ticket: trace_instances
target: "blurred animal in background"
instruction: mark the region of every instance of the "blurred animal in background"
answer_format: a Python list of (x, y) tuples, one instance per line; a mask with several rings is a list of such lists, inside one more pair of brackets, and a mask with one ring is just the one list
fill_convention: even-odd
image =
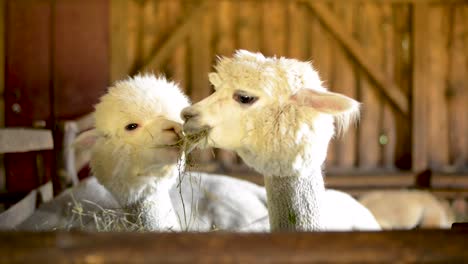
[(455, 219), (455, 214), (449, 203), (444, 200), (437, 199), (434, 195), (427, 191), (415, 190), (389, 190), (387, 191), (372, 191), (361, 196), (359, 201), (371, 211), (383, 229), (403, 229), (426, 228), (450, 228)]

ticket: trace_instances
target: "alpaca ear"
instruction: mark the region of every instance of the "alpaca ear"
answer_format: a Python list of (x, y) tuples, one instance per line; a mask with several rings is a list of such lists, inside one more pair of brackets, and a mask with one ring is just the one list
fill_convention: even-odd
[(303, 88), (290, 98), (290, 100), (299, 105), (313, 108), (317, 111), (333, 115), (335, 120), (336, 131), (338, 135), (342, 135), (347, 129), (351, 123), (353, 123), (359, 119), (359, 103), (353, 99), (341, 94), (325, 91), (319, 91)]
[(359, 108), (359, 103), (353, 99), (350, 98), (344, 95), (327, 91), (318, 91), (304, 88), (299, 90), (296, 94), (291, 97), (291, 100), (298, 105), (311, 107), (320, 112), (321, 112), (333, 115), (339, 115), (347, 113), (353, 113), (358, 112)]
[(73, 145), (73, 147), (81, 148), (85, 149), (93, 147), (99, 137), (99, 133), (95, 130), (97, 129), (90, 129), (92, 130), (88, 130), (78, 135), (78, 137), (74, 140)]
[(221, 80), (218, 74), (213, 72), (211, 72), (210, 74), (209, 72), (208, 78), (209, 76), (209, 81), (215, 86), (217, 86), (221, 84)]

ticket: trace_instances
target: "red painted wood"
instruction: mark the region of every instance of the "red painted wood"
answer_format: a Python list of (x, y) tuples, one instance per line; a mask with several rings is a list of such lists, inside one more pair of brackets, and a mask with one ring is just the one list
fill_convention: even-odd
[(54, 107), (56, 119), (72, 119), (92, 111), (99, 98), (105, 91), (108, 85), (109, 67), (109, 56), (108, 52), (109, 42), (108, 31), (109, 33), (108, 0), (85, 0), (79, 1), (63, 0), (56, 3), (54, 30), (55, 34), (54, 47), (54, 73), (55, 77), (54, 92)]
[[(50, 78), (51, 74), (50, 59), (50, 41), (51, 5), (49, 1), (27, 0), (18, 1), (14, 0), (8, 0), (6, 4), (6, 33), (5, 101), (5, 120), (6, 126), (32, 126), (35, 120), (45, 120), (50, 125), (51, 110), (50, 105)], [(36, 172), (36, 153), (25, 153), (23, 154), (5, 154), (6, 182), (8, 191), (15, 192), (28, 191), (40, 185)], [(45, 178), (50, 177), (50, 169), (44, 174)], [(49, 151), (46, 159), (50, 161)]]
[[(71, 119), (92, 111), (100, 95), (104, 93), (108, 84), (109, 58), (108, 49), (109, 43), (108, 0), (85, 0), (81, 1), (65, 0), (58, 1), (46, 0), (7, 0), (6, 13), (6, 59), (5, 82), (6, 126), (18, 126), (31, 127), (37, 119), (46, 121), (46, 127), (53, 128), (55, 120)], [(58, 186), (53, 175), (55, 164), (54, 152), (5, 154), (5, 162), (7, 178), (7, 188), (9, 192), (29, 191), (50, 178), (54, 178), (54, 186)], [(41, 173), (37, 174), (37, 163), (42, 164)], [(56, 139), (56, 148), (62, 147)]]

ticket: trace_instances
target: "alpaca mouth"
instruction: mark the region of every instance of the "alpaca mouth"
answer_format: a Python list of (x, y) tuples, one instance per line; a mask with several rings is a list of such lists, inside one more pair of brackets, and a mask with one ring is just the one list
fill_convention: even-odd
[(196, 127), (187, 126), (187, 122), (184, 126), (184, 135), (185, 133), (184, 141), (184, 145), (183, 147), (186, 153), (190, 153), (195, 147), (202, 145), (203, 141), (207, 139), (210, 131), (212, 129), (208, 126)]

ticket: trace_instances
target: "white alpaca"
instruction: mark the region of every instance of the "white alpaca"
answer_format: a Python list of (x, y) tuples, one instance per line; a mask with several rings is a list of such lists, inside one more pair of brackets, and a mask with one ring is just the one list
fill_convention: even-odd
[[(181, 125), (180, 113), (183, 108), (189, 105), (189, 101), (176, 85), (163, 79), (149, 76), (140, 76), (116, 83), (101, 99), (94, 112), (96, 128), (79, 136), (77, 144), (92, 146), (91, 168), (97, 179), (116, 199), (121, 206), (138, 216), (146, 230), (184, 230), (207, 231), (212, 229), (246, 231), (268, 231), (265, 191), (259, 186), (243, 181), (221, 176), (194, 173), (180, 178), (179, 169), (183, 171), (183, 161), (177, 163), (181, 153), (175, 145), (179, 140)], [(83, 188), (88, 194), (90, 189), (95, 190), (99, 199), (94, 199), (93, 194), (85, 198), (99, 204), (108, 202), (107, 197), (102, 197), (103, 189), (89, 181), (77, 189), (81, 192), (73, 195), (82, 197)], [(71, 199), (71, 193), (60, 198), (61, 203)], [(30, 228), (34, 221), (33, 217), (28, 223)], [(40, 226), (41, 230), (50, 224)]]
[(359, 201), (371, 211), (383, 229), (412, 229), (417, 227), (422, 228), (450, 228), (455, 219), (455, 215), (448, 202), (439, 200), (429, 192), (416, 190), (391, 190), (387, 191), (372, 191), (360, 197)]
[(296, 230), (300, 231), (334, 229), (338, 226), (359, 226), (354, 224), (358, 219), (349, 219), (350, 211), (366, 211), (365, 215), (356, 214), (366, 219), (361, 222), (370, 223), (369, 229), (380, 229), (371, 213), (356, 202), (353, 208), (341, 208), (326, 196), (321, 167), (325, 160), (328, 144), (335, 132), (334, 120), (338, 131), (344, 130), (353, 119), (358, 116), (358, 103), (348, 97), (327, 91), (322, 85), (318, 75), (308, 63), (286, 58), (265, 58), (262, 54), (240, 50), (231, 58), (221, 58), (216, 66), (217, 73), (209, 73), (209, 80), (214, 85), (215, 93), (183, 111), (181, 116), (185, 119), (184, 130), (187, 135), (208, 132), (207, 141), (202, 141), (201, 145), (223, 148), (236, 151), (247, 164), (264, 175), (268, 201), (269, 218), (272, 231), (283, 230)]

